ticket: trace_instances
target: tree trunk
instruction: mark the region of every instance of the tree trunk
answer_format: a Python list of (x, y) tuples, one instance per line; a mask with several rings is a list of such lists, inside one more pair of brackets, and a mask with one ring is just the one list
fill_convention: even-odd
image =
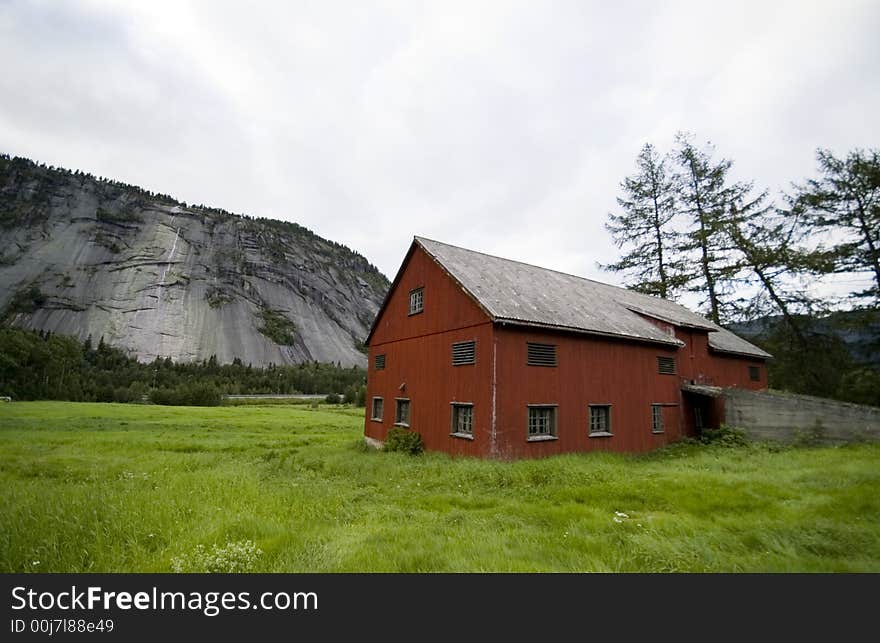
[(652, 187), (652, 197), (654, 208), (654, 230), (656, 238), (658, 255), (658, 269), (660, 280), (660, 296), (664, 299), (668, 299), (668, 283), (664, 261), (659, 206), (656, 195), (657, 191), (656, 182)]
[(715, 281), (710, 269), (709, 261), (708, 242), (708, 236), (706, 230), (705, 215), (700, 197), (700, 188), (693, 159), (689, 159), (689, 163), (693, 184), (695, 200), (700, 228), (699, 240), (701, 253), (701, 266), (704, 277), (706, 281), (709, 298), (710, 310), (709, 319), (717, 324), (720, 324), (720, 317), (718, 300), (715, 290)]

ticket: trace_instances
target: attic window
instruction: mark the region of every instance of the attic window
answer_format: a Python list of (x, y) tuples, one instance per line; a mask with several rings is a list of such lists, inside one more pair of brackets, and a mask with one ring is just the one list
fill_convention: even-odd
[(657, 356), (658, 370), (658, 374), (676, 375), (676, 362), (674, 357)]
[(553, 367), (557, 366), (557, 360), (556, 345), (527, 342), (527, 365)]
[(464, 342), (452, 343), (452, 366), (475, 364), (475, 341), (468, 341)]
[(424, 306), (424, 297), (423, 288), (421, 287), (410, 291), (409, 311), (409, 315), (414, 315), (423, 312)]
[(756, 366), (749, 366), (748, 368), (749, 376), (750, 380), (758, 382), (761, 380), (760, 367)]
[(381, 354), (374, 357), (374, 366), (375, 370), (381, 370), (385, 369), (386, 361), (386, 354)]

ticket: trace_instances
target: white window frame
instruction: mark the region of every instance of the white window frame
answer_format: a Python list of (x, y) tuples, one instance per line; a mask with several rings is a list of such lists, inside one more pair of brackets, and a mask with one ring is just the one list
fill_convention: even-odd
[[(665, 422), (663, 416), (663, 409), (666, 404), (653, 403), (651, 406), (651, 418), (652, 434), (661, 434), (665, 433)], [(658, 426), (658, 417), (659, 419), (659, 429)]]
[[(451, 412), (451, 426), (450, 435), (453, 437), (474, 440), (473, 417), (473, 403), (467, 402), (450, 402)], [(468, 409), (470, 416), (470, 431), (459, 431), (458, 413), (464, 409)]]
[[(384, 401), (383, 397), (379, 396), (374, 396), (372, 399), (371, 417), (371, 421), (382, 422), (384, 413)], [(380, 413), (377, 417), (376, 412), (376, 402), (378, 401), (380, 405)]]
[[(532, 442), (554, 440), (558, 440), (558, 404), (527, 404), (526, 433), (527, 441)], [(532, 417), (533, 410), (546, 410), (550, 411), (550, 430), (546, 433), (531, 433)]]
[[(593, 438), (608, 437), (613, 437), (612, 424), (612, 404), (604, 403), (606, 404), (592, 404), (588, 405), (589, 410), (588, 417), (588, 425), (589, 437)], [(594, 431), (593, 427), (594, 425), (593, 418), (594, 410), (598, 412), (601, 409), (606, 412), (606, 421), (604, 430), (600, 430)]]
[[(394, 425), (397, 426), (410, 427), (411, 415), (411, 402), (410, 398), (395, 398), (395, 417)], [(407, 406), (406, 423), (400, 420), (401, 415), (400, 410), (400, 406), (402, 402), (405, 402)]]
[(409, 316), (419, 314), (424, 311), (424, 286), (411, 290), (409, 294)]

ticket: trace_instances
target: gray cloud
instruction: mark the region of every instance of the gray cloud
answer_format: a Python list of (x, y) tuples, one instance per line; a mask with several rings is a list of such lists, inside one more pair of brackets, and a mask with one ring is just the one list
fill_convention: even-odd
[(613, 259), (616, 251), (603, 229), (606, 213), (615, 207), (619, 181), (633, 170), (635, 157), (644, 141), (666, 148), (677, 130), (686, 129), (715, 142), (721, 155), (734, 159), (737, 175), (775, 191), (811, 174), (816, 146), (843, 152), (855, 146), (876, 146), (880, 91), (875, 75), (880, 51), (880, 5), (870, 2), (613, 3), (593, 2), (281, 3), (159, 2), (0, 2), (0, 141), (3, 151), (123, 180), (181, 198), (254, 215), (293, 220), (361, 252), (392, 277), (414, 233), (606, 281), (615, 279), (594, 266)]

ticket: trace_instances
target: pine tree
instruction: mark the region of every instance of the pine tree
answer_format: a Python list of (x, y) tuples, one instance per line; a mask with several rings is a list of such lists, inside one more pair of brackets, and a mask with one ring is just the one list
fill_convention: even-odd
[(781, 315), (791, 337), (795, 339), (800, 350), (808, 350), (808, 325), (802, 315), (815, 313), (821, 306), (820, 301), (809, 295), (806, 280), (811, 275), (824, 272), (828, 267), (827, 253), (820, 250), (807, 250), (804, 243), (810, 231), (803, 226), (796, 212), (778, 210), (767, 202), (767, 193), (763, 192), (751, 201), (731, 203), (730, 212), (723, 225), (724, 233), (728, 235), (733, 249), (734, 265), (740, 270), (736, 282), (740, 288), (757, 288), (757, 294), (748, 298), (742, 297), (735, 301), (738, 316), (748, 319), (777, 315)]
[(870, 297), (880, 304), (880, 150), (854, 150), (844, 158), (837, 158), (831, 151), (819, 149), (816, 154), (821, 176), (817, 179), (808, 180), (805, 186), (795, 186), (796, 192), (792, 200), (794, 208), (804, 214), (809, 224), (819, 230), (827, 229), (836, 234), (833, 250), (835, 271), (868, 274), (872, 276), (873, 285), (864, 291), (851, 294), (861, 298)]
[(645, 144), (637, 158), (638, 172), (622, 181), (620, 185), (624, 195), (616, 200), (623, 211), (619, 214), (609, 213), (606, 228), (611, 234), (618, 248), (630, 248), (618, 262), (602, 266), (606, 270), (626, 273), (633, 282), (628, 286), (637, 291), (670, 299), (682, 285), (682, 263), (675, 258), (673, 250), (679, 243), (678, 234), (670, 226), (675, 213), (675, 186), (667, 170), (667, 160), (659, 155), (653, 145)]
[(726, 159), (713, 161), (714, 148), (709, 142), (704, 149), (697, 149), (688, 133), (679, 133), (676, 137), (676, 148), (671, 156), (679, 166), (675, 178), (678, 197), (678, 211), (689, 226), (680, 250), (683, 255), (694, 257), (689, 264), (696, 267), (685, 276), (690, 291), (704, 294), (709, 319), (720, 324), (731, 312), (730, 298), (733, 293), (733, 284), (741, 268), (732, 258), (730, 238), (726, 226), (737, 211), (730, 205), (745, 202), (753, 187), (748, 183), (728, 183), (728, 173), (733, 163)]

